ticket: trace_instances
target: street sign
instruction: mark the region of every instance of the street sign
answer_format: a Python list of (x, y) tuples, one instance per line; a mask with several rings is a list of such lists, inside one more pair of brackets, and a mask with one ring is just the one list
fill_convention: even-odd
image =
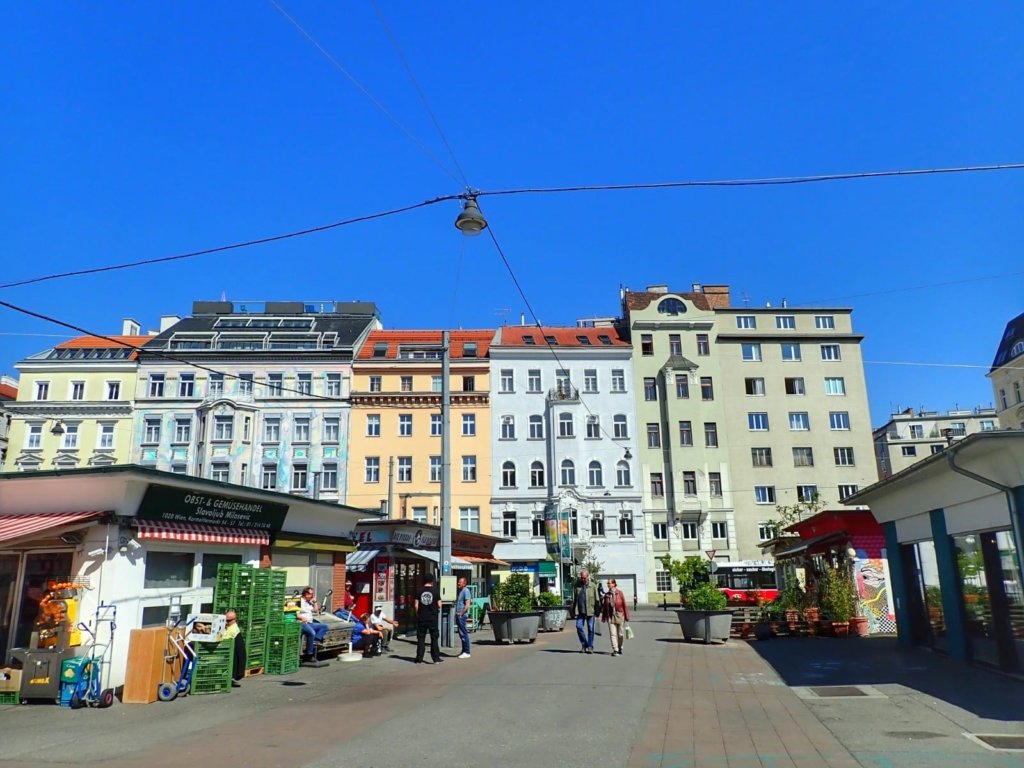
[(713, 550), (706, 550), (705, 553), (709, 560), (710, 561), (714, 561), (714, 560), (717, 550), (711, 549)]

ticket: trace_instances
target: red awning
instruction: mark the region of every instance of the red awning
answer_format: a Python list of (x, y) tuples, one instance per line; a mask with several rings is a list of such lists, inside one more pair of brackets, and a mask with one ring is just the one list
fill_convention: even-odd
[(51, 513), (41, 514), (16, 514), (0, 515), (0, 541), (8, 541), (21, 538), (51, 530), (88, 521), (101, 516), (103, 512), (93, 511), (86, 512)]
[(458, 557), (468, 562), (473, 563), (490, 564), (494, 565), (509, 566), (508, 562), (498, 559), (492, 556), (484, 556), (459, 554)]
[(210, 543), (269, 546), (270, 542), (269, 532), (249, 529), (191, 523), (137, 520), (139, 539), (147, 539), (177, 541), (200, 543)]

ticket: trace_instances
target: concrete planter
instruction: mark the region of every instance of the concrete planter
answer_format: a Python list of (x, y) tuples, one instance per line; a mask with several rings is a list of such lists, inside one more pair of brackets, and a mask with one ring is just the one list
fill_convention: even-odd
[(536, 640), (541, 623), (542, 611), (520, 612), (490, 611), (488, 616), (496, 642), (514, 642), (523, 641), (532, 643)]
[(676, 611), (679, 622), (681, 626), (684, 638), (688, 641), (699, 639), (709, 644), (712, 640), (727, 641), (730, 635), (733, 610), (709, 611), (703, 611), (682, 609)]
[(561, 607), (547, 607), (542, 609), (540, 629), (546, 631), (563, 631), (567, 621), (569, 610), (566, 605)]

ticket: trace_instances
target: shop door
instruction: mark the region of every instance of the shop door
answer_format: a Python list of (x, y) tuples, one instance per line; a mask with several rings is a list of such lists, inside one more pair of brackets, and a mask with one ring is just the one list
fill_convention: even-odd
[(39, 604), (46, 591), (48, 585), (52, 582), (66, 582), (71, 580), (72, 552), (60, 552), (58, 553), (32, 553), (25, 556), (24, 577), (16, 619), (16, 627), (12, 647), (26, 647), (29, 643), (38, 612)]
[(417, 591), (421, 584), (422, 572), (422, 561), (409, 561), (395, 561), (395, 617), (399, 622), (399, 632), (404, 634), (415, 632), (417, 622), (414, 607)]
[(6, 661), (6, 652), (10, 645), (15, 618), (16, 596), (18, 567), (20, 562), (20, 556), (15, 554), (2, 554), (0, 558), (0, 665)]

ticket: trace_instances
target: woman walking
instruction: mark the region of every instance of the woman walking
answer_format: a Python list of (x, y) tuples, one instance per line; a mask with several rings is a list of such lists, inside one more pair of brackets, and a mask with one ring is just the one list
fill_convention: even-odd
[(610, 636), (612, 648), (612, 656), (623, 654), (623, 627), (629, 620), (628, 608), (624, 593), (617, 588), (617, 583), (615, 579), (608, 579), (608, 589), (605, 594), (602, 609), (602, 622), (608, 623), (610, 630)]

